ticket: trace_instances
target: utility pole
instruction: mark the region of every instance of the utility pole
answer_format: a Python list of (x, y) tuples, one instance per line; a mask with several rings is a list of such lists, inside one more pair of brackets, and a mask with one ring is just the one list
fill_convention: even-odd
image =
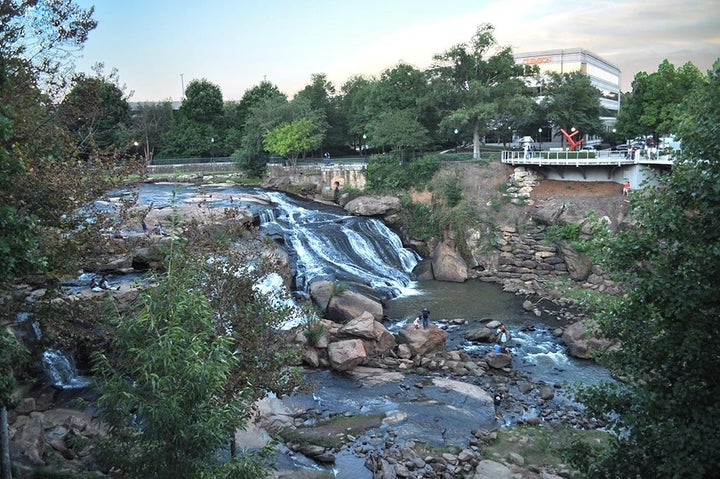
[(182, 73), (180, 74), (181, 80), (181, 89), (182, 87), (181, 94), (181, 101), (184, 100), (185, 96), (184, 79), (184, 74)]

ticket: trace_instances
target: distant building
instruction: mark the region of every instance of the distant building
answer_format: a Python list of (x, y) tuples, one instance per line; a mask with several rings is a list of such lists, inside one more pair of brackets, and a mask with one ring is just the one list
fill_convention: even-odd
[[(615, 125), (620, 107), (620, 69), (592, 52), (579, 48), (550, 50), (521, 53), (516, 53), (514, 57), (517, 64), (528, 65), (535, 65), (539, 67), (541, 75), (552, 72), (561, 73), (568, 73), (579, 71), (589, 76), (592, 85), (599, 89), (601, 93), (601, 105), (605, 110), (605, 115), (600, 117), (607, 131), (611, 130)], [(589, 137), (585, 140), (592, 143), (593, 137)], [(536, 85), (540, 89), (541, 85)]]
[(132, 101), (128, 102), (130, 107), (131, 111), (135, 112), (142, 106), (152, 106), (168, 102), (170, 103), (173, 110), (175, 111), (179, 109), (182, 104), (182, 101), (177, 101), (166, 100), (162, 101), (142, 101), (136, 102)]

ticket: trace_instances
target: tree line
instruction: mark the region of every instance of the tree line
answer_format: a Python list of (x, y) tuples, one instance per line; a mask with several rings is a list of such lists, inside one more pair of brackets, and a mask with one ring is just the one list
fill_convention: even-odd
[(79, 75), (59, 107), (62, 120), (82, 146), (90, 133), (101, 148), (113, 145), (142, 156), (148, 163), (153, 158), (199, 158), (230, 157), (250, 174), (260, 175), (273, 155), (289, 159), (291, 163), (306, 155), (320, 157), (327, 153), (342, 156), (394, 151), (403, 159), (413, 157), (416, 152), (455, 148), (472, 144), (473, 157), (478, 160), (483, 142), (508, 144), (515, 137), (545, 135), (574, 128), (584, 135), (601, 135), (610, 146), (639, 135), (663, 136), (676, 131), (677, 107), (685, 96), (703, 82), (703, 75), (691, 62), (677, 69), (664, 60), (657, 73), (637, 73), (632, 91), (621, 96), (622, 107), (614, 130), (603, 124), (600, 118), (614, 115), (601, 106), (601, 93), (582, 72), (540, 74), (537, 66), (516, 65), (511, 48), (498, 45), (492, 25), (482, 24), (471, 39), (434, 56), (431, 66), (423, 71), (403, 62), (383, 71), (377, 78), (354, 75), (338, 88), (323, 73), (313, 74), (310, 83), (290, 98), (275, 85), (265, 80), (247, 90), (239, 101), (224, 101), (220, 87), (202, 78), (190, 81), (177, 111), (169, 101), (138, 103), (134, 109), (129, 108), (130, 97), (115, 70), (106, 76), (99, 64), (92, 75)]
[[(69, 54), (80, 49), (95, 25), (92, 8), (84, 10), (70, 0), (0, 2), (0, 308), (4, 320), (0, 335), (0, 438), (2, 478), (10, 477), (6, 415), (27, 353), (4, 326), (30, 307), (14, 287), (17, 282), (42, 280), (51, 287), (74, 274), (81, 259), (102, 253), (115, 219), (88, 206), (141, 170), (152, 155), (233, 156), (244, 167), (259, 174), (270, 155), (284, 148), (289, 157), (321, 151), (358, 153), (367, 148), (388, 149), (410, 160), (414, 151), (451, 146), (471, 137), (474, 146), (489, 138), (509, 142), (509, 132), (532, 134), (537, 128), (574, 126), (589, 134), (599, 114), (587, 76), (573, 74), (550, 78), (540, 99), (525, 80), (538, 72), (515, 66), (510, 49), (497, 47), (490, 26), (482, 25), (471, 41), (438, 54), (426, 72), (401, 63), (373, 79), (353, 76), (337, 93), (323, 74), (313, 76), (312, 82), (290, 100), (268, 81), (251, 88), (238, 103), (224, 102), (219, 88), (203, 80), (192, 82), (177, 113), (166, 102), (132, 111), (116, 71), (106, 74), (99, 65), (94, 75), (67, 76)], [(571, 462), (589, 477), (711, 477), (720, 466), (720, 380), (720, 305), (718, 301), (720, 258), (720, 136), (720, 60), (703, 76), (689, 63), (678, 69), (664, 61), (656, 73), (638, 73), (618, 119), (618, 135), (678, 133), (685, 153), (658, 185), (633, 196), (633, 226), (614, 237), (599, 235), (589, 248), (626, 289), (624, 297), (603, 297), (594, 308), (602, 333), (624, 345), (598, 359), (623, 381), (581, 391), (588, 412), (605, 418), (612, 435), (609, 443), (595, 447), (578, 444)], [(298, 386), (296, 371), (289, 367), (296, 352), (270, 348), (274, 322), (284, 316), (253, 292), (251, 277), (239, 284), (236, 271), (209, 258), (233, 257), (233, 264), (256, 264), (222, 248), (228, 240), (202, 251), (197, 244), (178, 244), (168, 257), (166, 275), (139, 300), (136, 312), (116, 311), (109, 325), (117, 329), (112, 345), (94, 358), (102, 385), (102, 411), (113, 432), (105, 450), (129, 478), (156, 469), (178, 477), (227, 477), (230, 468), (251, 477), (263, 477), (263, 463), (243, 455), (219, 465), (215, 453), (246, 419), (251, 403), (268, 389), (286, 393)], [(72, 311), (45, 313), (45, 319), (57, 324), (101, 311), (76, 305)], [(193, 387), (173, 379), (187, 375)], [(292, 150), (292, 138), (306, 142)], [(588, 118), (570, 116), (576, 110)]]

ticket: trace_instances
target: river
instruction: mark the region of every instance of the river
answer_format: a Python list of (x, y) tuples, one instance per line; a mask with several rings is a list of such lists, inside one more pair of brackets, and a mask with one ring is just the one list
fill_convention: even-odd
[[(564, 347), (551, 332), (560, 325), (551, 314), (539, 318), (522, 308), (523, 297), (504, 292), (499, 285), (474, 280), (463, 283), (432, 281), (417, 282), (412, 279), (412, 270), (420, 258), (415, 252), (403, 246), (398, 236), (377, 219), (349, 215), (341, 208), (312, 202), (275, 191), (229, 185), (196, 186), (172, 184), (142, 184), (138, 200), (141, 205), (167, 206), (191, 200), (200, 193), (212, 197), (211, 205), (217, 207), (236, 205), (242, 194), (265, 195), (275, 204), (271, 208), (251, 201), (245, 205), (262, 218), (261, 229), (289, 251), (295, 278), (294, 289), (306, 294), (311, 282), (318, 279), (364, 282), (389, 297), (385, 310), (388, 330), (395, 331), (411, 321), (424, 306), (431, 310), (431, 320), (464, 319), (464, 324), (449, 325), (439, 322), (448, 332), (447, 349), (461, 349), (473, 356), (482, 356), (491, 349), (490, 344), (474, 344), (465, 340), (465, 334), (489, 318), (500, 320), (512, 331), (513, 370), (521, 372), (532, 381), (557, 386), (556, 403), (576, 407), (563, 392), (562, 383), (592, 383), (610, 378), (606, 371), (592, 362), (576, 360), (568, 356)], [(308, 379), (318, 384), (313, 393), (291, 397), (286, 400), (293, 407), (317, 409), (325, 415), (348, 413), (382, 413), (387, 418), (380, 429), (367, 437), (384, 437), (391, 426), (400, 440), (413, 439), (439, 445), (465, 444), (472, 428), (496, 426), (491, 408), (487, 403), (427, 382), (425, 377), (408, 374), (401, 384), (370, 386), (330, 371), (308, 371)], [(348, 447), (338, 453), (333, 469), (336, 477), (362, 479), (371, 476)], [(281, 467), (318, 467), (308, 460), (281, 447), (278, 457)], [(509, 414), (507, 426), (513, 420)]]

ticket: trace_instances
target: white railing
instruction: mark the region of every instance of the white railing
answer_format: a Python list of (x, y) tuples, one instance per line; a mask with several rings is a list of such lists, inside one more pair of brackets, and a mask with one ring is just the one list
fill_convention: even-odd
[(642, 156), (639, 152), (634, 153), (636, 157), (632, 158), (625, 151), (607, 150), (591, 150), (569, 151), (564, 150), (552, 151), (532, 151), (503, 151), (501, 158), (503, 163), (515, 165), (533, 165), (540, 166), (549, 165), (590, 166), (617, 165), (615, 166), (638, 164), (672, 164), (672, 156), (660, 156), (655, 159), (650, 159)]

